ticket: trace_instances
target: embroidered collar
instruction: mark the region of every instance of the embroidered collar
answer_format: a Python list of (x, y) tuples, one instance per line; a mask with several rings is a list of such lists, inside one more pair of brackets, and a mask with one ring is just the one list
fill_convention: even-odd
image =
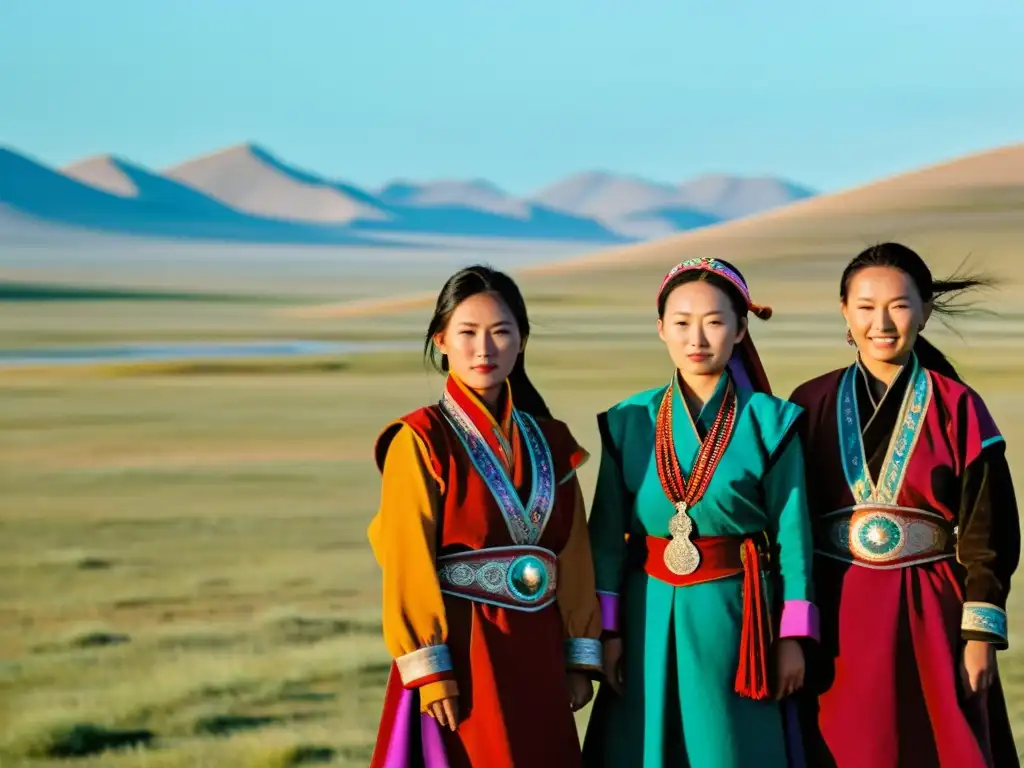
[(911, 455), (923, 429), (924, 417), (932, 397), (932, 382), (927, 370), (922, 367), (916, 357), (912, 356), (911, 360), (905, 368), (907, 372), (905, 390), (894, 430), (891, 436), (877, 486), (873, 483), (867, 464), (857, 395), (858, 371), (863, 371), (859, 362), (848, 368), (841, 379), (837, 407), (840, 449), (845, 477), (857, 503), (895, 504), (901, 490)]
[(451, 397), (460, 407), (465, 416), (469, 418), (492, 451), (500, 460), (509, 477), (513, 477), (514, 465), (514, 422), (513, 418), (514, 406), (510, 382), (506, 381), (503, 386), (503, 393), (499, 400), (500, 420), (495, 417), (475, 392), (454, 375), (450, 374), (446, 383), (446, 396)]
[(502, 513), (514, 544), (536, 544), (541, 537), (553, 510), (555, 491), (555, 475), (553, 459), (547, 441), (533, 417), (512, 407), (510, 390), (506, 393), (512, 426), (522, 438), (531, 471), (528, 502), (523, 503), (514, 485), (511, 473), (502, 464), (502, 450), (511, 458), (512, 452), (498, 425), (483, 405), (468, 389), (451, 376), (440, 404), (441, 411), (465, 449), (475, 469), (486, 484)]

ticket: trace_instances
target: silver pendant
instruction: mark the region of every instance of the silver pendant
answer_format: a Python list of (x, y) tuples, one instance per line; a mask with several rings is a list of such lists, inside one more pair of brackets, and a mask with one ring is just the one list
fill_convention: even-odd
[(678, 512), (669, 520), (669, 530), (672, 537), (664, 552), (663, 559), (666, 566), (672, 573), (682, 576), (690, 575), (696, 571), (700, 564), (700, 552), (690, 539), (693, 529), (693, 522), (687, 513), (687, 506), (685, 502), (681, 501), (674, 504)]

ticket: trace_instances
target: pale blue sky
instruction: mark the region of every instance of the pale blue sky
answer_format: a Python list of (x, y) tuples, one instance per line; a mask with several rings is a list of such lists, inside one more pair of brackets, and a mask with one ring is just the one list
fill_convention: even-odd
[(829, 191), (967, 152), (1024, 139), (1024, 1), (859, 0), (308, 0), (0, 0), (0, 141), (57, 166), (93, 153), (112, 152), (157, 169), (246, 139), (258, 142), (294, 164), (371, 187), (391, 178), (485, 177), (514, 192), (525, 193), (572, 172), (601, 168), (675, 182), (703, 172), (769, 173)]

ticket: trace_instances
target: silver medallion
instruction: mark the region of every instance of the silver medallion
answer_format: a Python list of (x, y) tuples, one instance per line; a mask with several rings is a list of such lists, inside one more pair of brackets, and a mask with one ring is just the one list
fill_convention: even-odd
[(690, 539), (693, 529), (693, 521), (687, 513), (687, 505), (683, 500), (674, 504), (678, 512), (669, 520), (669, 530), (672, 537), (664, 552), (663, 559), (666, 566), (672, 573), (682, 576), (690, 575), (696, 571), (700, 564), (700, 552)]

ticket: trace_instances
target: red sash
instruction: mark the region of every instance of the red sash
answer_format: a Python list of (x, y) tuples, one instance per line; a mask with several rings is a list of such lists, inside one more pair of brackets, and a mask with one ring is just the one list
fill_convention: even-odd
[[(686, 543), (700, 553), (699, 564), (691, 573), (681, 575), (669, 568), (667, 550), (676, 545), (674, 540), (648, 536), (647, 573), (677, 587), (704, 582), (744, 572), (744, 581), (740, 657), (734, 688), (739, 695), (756, 700), (769, 698), (768, 649), (771, 642), (771, 622), (764, 596), (761, 574), (761, 554), (753, 538), (719, 537), (695, 538)], [(731, 438), (736, 419), (737, 401), (732, 380), (727, 381), (724, 395), (713, 425), (701, 442), (701, 447), (687, 482), (684, 478), (673, 441), (672, 404), (677, 376), (673, 376), (658, 411), (656, 430), (656, 453), (657, 467), (663, 490), (679, 511), (669, 529), (675, 528), (676, 518), (686, 518), (677, 529), (689, 533), (692, 524), (685, 511), (698, 502), (706, 490)]]

